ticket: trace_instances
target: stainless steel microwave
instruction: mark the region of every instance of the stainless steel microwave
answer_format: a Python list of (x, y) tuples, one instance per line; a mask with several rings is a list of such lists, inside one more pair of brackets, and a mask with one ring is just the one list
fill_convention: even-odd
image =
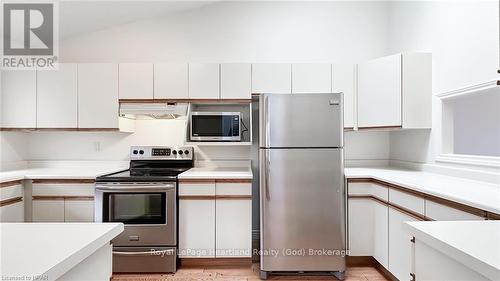
[(241, 112), (192, 112), (190, 116), (190, 135), (191, 141), (241, 141)]

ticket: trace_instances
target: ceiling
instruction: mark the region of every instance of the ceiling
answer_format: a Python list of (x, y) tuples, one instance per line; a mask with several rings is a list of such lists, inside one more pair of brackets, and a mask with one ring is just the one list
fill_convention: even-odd
[(63, 39), (80, 34), (99, 30), (136, 21), (185, 11), (198, 8), (219, 1), (61, 1), (59, 4), (59, 27), (59, 38)]

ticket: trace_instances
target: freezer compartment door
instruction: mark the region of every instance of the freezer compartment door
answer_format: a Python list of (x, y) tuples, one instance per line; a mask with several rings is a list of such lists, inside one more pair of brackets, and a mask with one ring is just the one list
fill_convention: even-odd
[(345, 198), (343, 178), (343, 149), (261, 149), (261, 183), (260, 187), (261, 215), (261, 270), (266, 271), (345, 271)]
[(290, 95), (276, 94), (264, 94), (260, 100), (260, 147), (343, 147), (343, 94), (294, 94)]

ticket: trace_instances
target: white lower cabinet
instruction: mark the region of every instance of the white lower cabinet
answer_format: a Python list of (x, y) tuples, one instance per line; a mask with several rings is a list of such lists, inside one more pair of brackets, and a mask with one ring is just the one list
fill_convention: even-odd
[(411, 192), (402, 188), (375, 183), (371, 179), (366, 180), (353, 180), (348, 183), (348, 246), (350, 256), (372, 256), (400, 281), (408, 281), (412, 279), (411, 273), (415, 274), (417, 280), (485, 280), (478, 277), (475, 272), (460, 268), (458, 263), (417, 240), (415, 244), (411, 242), (412, 237), (405, 227), (406, 222), (426, 219), (439, 220), (484, 220), (487, 215), (467, 207), (456, 207), (447, 206), (425, 198), (425, 195)]
[(373, 230), (374, 240), (373, 257), (383, 266), (388, 270), (388, 249), (389, 245), (388, 232), (388, 206), (377, 201), (373, 201), (373, 211), (372, 213), (374, 217), (374, 225)]
[(399, 281), (407, 281), (411, 280), (410, 272), (412, 274), (411, 261), (412, 247), (413, 245), (410, 241), (413, 237), (405, 230), (404, 223), (410, 221), (417, 221), (418, 219), (405, 214), (393, 208), (389, 208), (389, 270)]
[(24, 203), (23, 201), (19, 201), (8, 205), (1, 206), (0, 209), (0, 222), (24, 222)]
[(194, 199), (183, 199), (179, 200), (179, 257), (184, 258), (215, 258), (215, 200), (211, 199), (205, 200)]
[(58, 180), (36, 181), (32, 184), (32, 222), (94, 222), (94, 183), (86, 183), (79, 180), (65, 182), (61, 184)]
[(244, 200), (216, 200), (216, 241), (217, 257), (251, 257), (251, 200)]
[(64, 216), (65, 222), (94, 222), (94, 200), (72, 200), (66, 199), (64, 203)]
[(237, 182), (218, 182), (216, 185), (216, 252), (216, 257), (251, 257), (251, 239), (252, 210), (251, 201), (251, 183)]
[(371, 199), (357, 198), (351, 198), (348, 203), (349, 207), (348, 213), (349, 213), (348, 221), (349, 244), (349, 256), (373, 256), (379, 263), (388, 269), (388, 209), (387, 205)]
[(179, 254), (180, 258), (218, 258), (251, 257), (251, 241), (252, 210), (251, 201), (251, 182), (225, 181), (212, 180), (202, 181), (181, 181), (179, 188)]
[(64, 199), (34, 199), (32, 205), (32, 218), (33, 222), (65, 222), (64, 213)]
[(373, 206), (370, 199), (349, 199), (348, 204), (348, 226), (349, 256), (373, 256), (373, 251), (374, 240), (373, 237), (373, 225), (372, 212)]

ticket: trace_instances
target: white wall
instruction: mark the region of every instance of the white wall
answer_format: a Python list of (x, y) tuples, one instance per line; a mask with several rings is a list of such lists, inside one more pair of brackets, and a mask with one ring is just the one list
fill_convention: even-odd
[[(143, 120), (136, 123), (136, 132), (132, 134), (109, 132), (100, 133), (90, 132), (36, 132), (25, 135), (17, 151), (24, 154), (18, 159), (41, 160), (90, 160), (119, 161), (128, 160), (129, 147), (133, 145), (183, 145), (185, 133), (185, 120)], [(389, 134), (385, 132), (346, 132), (345, 137), (345, 159), (350, 160), (385, 160), (389, 158)], [(240, 160), (249, 159), (250, 147), (242, 146), (227, 146), (219, 147), (203, 146), (196, 147), (195, 156), (197, 160)], [(13, 144), (19, 142), (19, 138), (9, 138), (8, 143)], [(9, 159), (16, 159), (14, 156)]]
[[(189, 11), (132, 23), (70, 38), (60, 43), (60, 57), (62, 61), (79, 62), (152, 62), (165, 61), (198, 62), (306, 62), (320, 61), (343, 62), (354, 62), (383, 55), (386, 51), (388, 15), (387, 3), (380, 2), (339, 1), (335, 2), (297, 1), (223, 1)], [(64, 6), (72, 3), (68, 2), (61, 6), (61, 13), (64, 13)]]
[(11, 169), (15, 165), (19, 164), (19, 162), (23, 162), (29, 158), (28, 149), (28, 141), (27, 134), (22, 132), (0, 132), (0, 170), (4, 170)]
[[(408, 50), (433, 52), (433, 93), (437, 94), (498, 79), (499, 57), (499, 1), (399, 1), (392, 4), (390, 10), (390, 53)], [(425, 131), (403, 131), (391, 133), (390, 144), (390, 159), (427, 163), (433, 163), (440, 152), (441, 144), (441, 101), (433, 96), (433, 128), (431, 132)]]
[[(132, 134), (127, 133), (105, 132), (101, 133), (91, 132), (37, 132), (29, 134), (28, 143), (28, 156), (30, 160), (90, 160), (121, 161), (129, 159), (129, 150), (131, 145), (163, 145), (176, 146), (183, 145), (185, 136), (186, 124), (186, 120), (136, 120), (136, 132)], [(249, 147), (232, 147), (230, 148), (224, 148), (224, 154), (220, 153), (217, 149), (211, 148), (200, 148), (196, 150), (195, 155), (196, 159), (230, 159), (235, 160), (248, 159)]]
[[(312, 62), (316, 61), (339, 62), (356, 62), (386, 54), (388, 13), (386, 2), (262, 2), (224, 2), (208, 5), (202, 8), (158, 18), (136, 22), (70, 38), (61, 42), (60, 55), (63, 62), (138, 62), (179, 61), (188, 62), (199, 61), (222, 62)], [(138, 121), (135, 134), (112, 133), (58, 132), (36, 132), (28, 135), (28, 160), (127, 160), (129, 145), (180, 145), (185, 133), (182, 121)], [(369, 159), (389, 159), (389, 132), (346, 133), (346, 159), (362, 160)], [(197, 150), (197, 159), (249, 159), (250, 147), (202, 147)], [(71, 5), (70, 1), (60, 6), (63, 14), (65, 5)]]

